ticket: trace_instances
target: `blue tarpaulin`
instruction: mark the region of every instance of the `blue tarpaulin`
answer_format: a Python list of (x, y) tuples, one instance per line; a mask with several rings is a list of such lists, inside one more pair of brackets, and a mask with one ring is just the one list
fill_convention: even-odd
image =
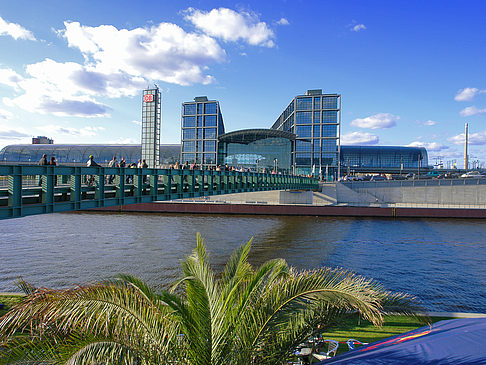
[(446, 320), (392, 337), (366, 345), (333, 358), (319, 363), (323, 365), (332, 364), (377, 364), (408, 364), (425, 364), (429, 365), (450, 364), (486, 364), (486, 318), (473, 318), (469, 319), (460, 319)]

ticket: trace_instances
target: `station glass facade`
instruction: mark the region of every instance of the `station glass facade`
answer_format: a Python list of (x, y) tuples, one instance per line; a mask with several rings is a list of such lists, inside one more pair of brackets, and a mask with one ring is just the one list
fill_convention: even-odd
[(336, 174), (339, 167), (340, 125), (341, 117), (341, 96), (337, 94), (323, 94), (321, 89), (309, 90), (303, 95), (295, 97), (270, 128), (294, 133), (296, 137), (295, 148), (292, 152), (292, 163), (295, 174), (307, 174), (322, 175), (324, 169), (331, 175)]
[(422, 147), (378, 146), (341, 146), (341, 165), (346, 168), (404, 168), (406, 169), (422, 167), (428, 167), (428, 157), (426, 149)]
[(159, 150), (160, 140), (161, 118), (161, 95), (158, 88), (148, 89), (143, 91), (142, 106), (142, 127), (141, 146), (142, 150), (141, 154), (141, 158), (145, 160), (148, 166), (153, 168), (159, 165)]
[(204, 96), (202, 97), (196, 97), (193, 102), (186, 102), (182, 104), (181, 137), (181, 162), (195, 163), (207, 167), (212, 167), (217, 165), (218, 137), (225, 132), (224, 124), (219, 102), (215, 100), (209, 100)]
[(292, 147), (295, 140), (295, 135), (291, 133), (282, 131), (261, 129), (252, 129), (232, 132), (220, 136), (218, 146), (218, 160), (227, 165), (237, 167), (248, 168), (254, 171), (276, 171), (288, 173), (291, 172), (291, 157)]

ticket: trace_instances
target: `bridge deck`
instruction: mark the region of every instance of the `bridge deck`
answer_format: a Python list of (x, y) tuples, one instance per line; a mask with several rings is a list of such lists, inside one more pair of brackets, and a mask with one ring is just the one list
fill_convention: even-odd
[(14, 165), (0, 165), (0, 219), (20, 217), (30, 215), (142, 203), (232, 193), (288, 189), (313, 190), (318, 189), (318, 180), (308, 177), (248, 172), (175, 169), (127, 168), (55, 166)]

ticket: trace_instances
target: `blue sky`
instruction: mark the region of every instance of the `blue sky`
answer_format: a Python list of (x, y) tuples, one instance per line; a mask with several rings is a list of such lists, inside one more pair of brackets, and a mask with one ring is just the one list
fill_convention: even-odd
[(61, 1), (45, 0), (0, 3), (0, 148), (8, 144), (29, 143), (32, 136), (45, 135), (54, 139), (56, 143), (140, 143), (141, 89), (156, 82), (162, 91), (162, 143), (180, 143), (180, 104), (202, 94), (220, 101), (227, 131), (248, 128), (269, 128), (294, 96), (316, 88), (342, 95), (342, 144), (425, 146), (429, 150), (429, 162), (457, 160), (457, 167), (462, 167), (464, 123), (469, 122), (470, 140), (470, 160), (486, 161), (486, 33), (484, 20), (486, 1), (273, 1), (230, 2), (222, 1)]

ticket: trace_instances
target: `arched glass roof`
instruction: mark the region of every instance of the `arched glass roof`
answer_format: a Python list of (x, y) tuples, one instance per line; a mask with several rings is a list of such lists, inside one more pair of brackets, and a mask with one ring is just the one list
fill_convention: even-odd
[(278, 130), (270, 129), (247, 129), (245, 130), (241, 130), (228, 133), (219, 136), (218, 139), (219, 142), (229, 143), (233, 143), (248, 144), (260, 140), (268, 138), (283, 138), (288, 139), (292, 141), (296, 139), (296, 135), (292, 133)]
[[(123, 156), (128, 163), (137, 162), (141, 157), (141, 145), (93, 145), (95, 144), (79, 145), (51, 144), (29, 144), (27, 145), (9, 145), (0, 150), (0, 161), (9, 162), (37, 163), (45, 153), (48, 157), (54, 156), (59, 163), (85, 163), (88, 159), (90, 154), (94, 156), (95, 161), (103, 164), (109, 162), (115, 155), (119, 161)], [(174, 163), (179, 159), (180, 151), (180, 145), (177, 144), (173, 145), (160, 145), (160, 160), (161, 164), (167, 164)]]

